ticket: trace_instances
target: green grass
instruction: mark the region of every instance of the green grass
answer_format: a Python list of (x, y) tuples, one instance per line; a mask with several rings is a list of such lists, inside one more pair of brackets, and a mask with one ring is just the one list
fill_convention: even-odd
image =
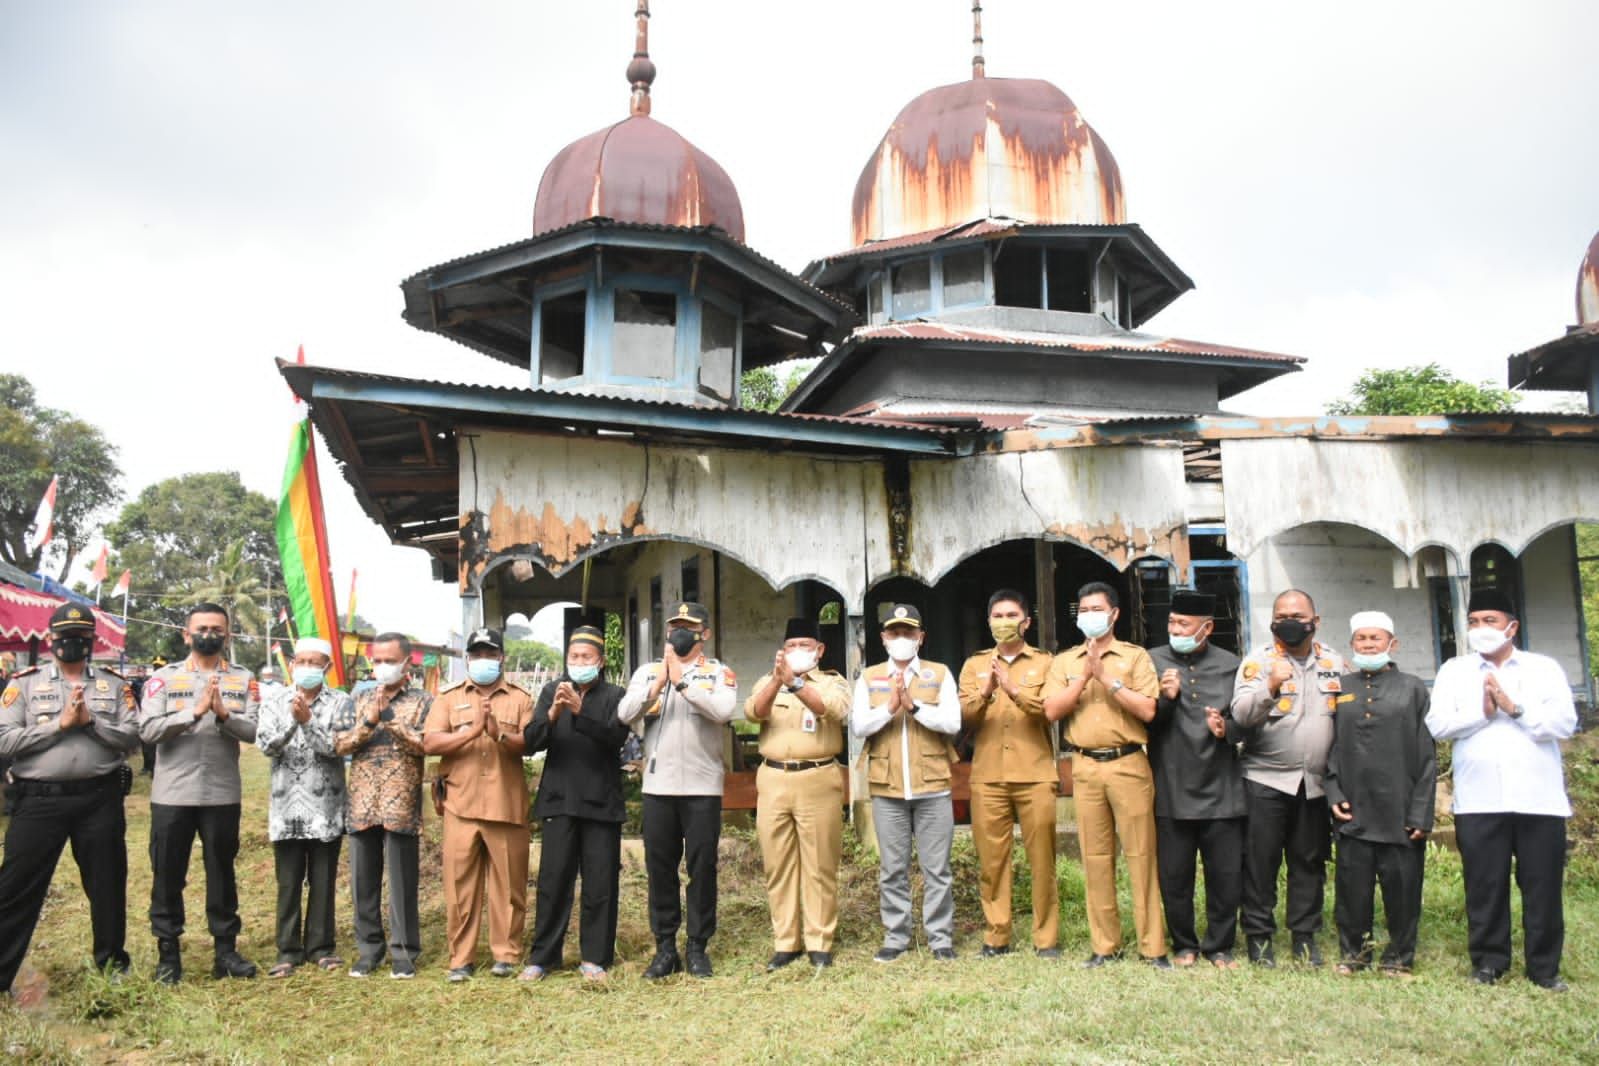
[[(624, 860), (618, 960), (611, 983), (595, 988), (561, 972), (533, 986), (483, 977), (458, 987), (444, 983), (442, 897), (438, 877), (438, 823), (430, 816), (423, 847), (423, 968), (416, 982), (364, 981), (305, 968), (287, 981), (216, 982), (209, 979), (209, 941), (193, 934), (184, 940), (189, 979), (173, 990), (149, 982), (155, 952), (144, 917), (149, 891), (147, 778), (129, 800), (130, 938), (136, 977), (118, 988), (87, 969), (88, 915), (70, 856), (62, 860), (24, 975), (43, 1002), (26, 1010), (0, 1005), (0, 1063), (500, 1062), (895, 1063), (1599, 1063), (1599, 972), (1590, 946), (1599, 941), (1599, 851), (1594, 844), (1599, 748), (1584, 737), (1567, 756), (1573, 795), (1579, 806), (1567, 892), (1567, 996), (1545, 994), (1518, 977), (1488, 989), (1468, 983), (1459, 859), (1443, 847), (1430, 850), (1417, 978), (1403, 985), (1369, 974), (1346, 979), (1288, 964), (1273, 972), (1197, 970), (1163, 974), (1129, 962), (1086, 973), (1075, 962), (1088, 951), (1081, 873), (1073, 861), (1060, 860), (1064, 961), (1050, 963), (1022, 953), (995, 960), (976, 959), (981, 923), (971, 842), (960, 834), (955, 849), (959, 963), (937, 964), (922, 949), (887, 967), (869, 961), (879, 942), (874, 856), (850, 836), (846, 847), (836, 968), (820, 975), (799, 964), (772, 976), (761, 971), (772, 945), (758, 852), (748, 831), (730, 830), (724, 837), (715, 979), (646, 983), (638, 977), (650, 954), (642, 863), (631, 845)], [(248, 801), (239, 868), (246, 955), (271, 963), (272, 861), (265, 834), (266, 762), (251, 752), (244, 761)], [(196, 854), (187, 897), (192, 925), (203, 925), (203, 872)], [(1015, 880), (1019, 942), (1024, 943), (1029, 881), (1021, 869)], [(351, 954), (347, 887), (340, 884), (340, 952)], [(1330, 884), (1324, 951), (1333, 949)]]

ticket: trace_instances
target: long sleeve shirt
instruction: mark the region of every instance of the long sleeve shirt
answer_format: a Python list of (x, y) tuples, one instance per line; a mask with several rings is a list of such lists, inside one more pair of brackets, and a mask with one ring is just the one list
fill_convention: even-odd
[[(1323, 778), (1327, 754), (1333, 740), (1333, 718), (1342, 677), (1349, 669), (1339, 652), (1316, 642), (1307, 658), (1297, 659), (1275, 642), (1263, 646), (1244, 659), (1235, 682), (1231, 705), (1234, 720), (1244, 729), (1243, 769), (1245, 778), (1291, 796), (1296, 794), (1303, 783), (1307, 800), (1324, 796)], [(1270, 691), (1269, 678), (1273, 662), (1288, 661), (1293, 672), (1275, 695)]]
[[(528, 793), (522, 754), (509, 752), (496, 736), (484, 732), (456, 751), (439, 757), (438, 770), (444, 781), (444, 809), (455, 817), (526, 826), (528, 815)], [(423, 734), (442, 732), (464, 733), (491, 713), (501, 733), (523, 734), (532, 716), (532, 696), (501, 675), (495, 682), (483, 687), (467, 679), (438, 692), (424, 720)]]
[(1408, 842), (1410, 829), (1430, 832), (1433, 826), (1437, 771), (1435, 743), (1425, 724), (1430, 699), (1424, 682), (1391, 666), (1377, 672), (1354, 671), (1342, 677), (1342, 692), (1336, 697), (1335, 736), (1328, 758), (1324, 783), (1329, 804), (1349, 803), (1353, 820), (1335, 822), (1339, 834), (1376, 843), (1399, 844)]
[(332, 841), (345, 831), (345, 777), (343, 760), (334, 753), (334, 724), (354, 714), (350, 695), (324, 686), (311, 704), (309, 720), (301, 724), (291, 713), (296, 692), (286, 688), (261, 706), (256, 738), (257, 747), (271, 759), (271, 794), (268, 813), (268, 834), (271, 841), (298, 840)]
[[(1180, 688), (1175, 698), (1158, 695), (1154, 720), (1149, 725), (1149, 754), (1155, 777), (1155, 815), (1175, 819), (1214, 819), (1244, 817), (1247, 809), (1241, 765), (1236, 748), (1238, 728), (1231, 720), (1231, 698), (1239, 660), (1233, 653), (1208, 643), (1193, 654), (1183, 655), (1164, 645), (1149, 650), (1157, 678), (1170, 668), (1179, 671)], [(1206, 707), (1218, 708), (1227, 722), (1226, 736), (1217, 738), (1207, 724)]]
[[(131, 688), (123, 678), (107, 669), (87, 666), (78, 682), (62, 676), (58, 665), (53, 663), (14, 674), (0, 694), (0, 758), (12, 759), (11, 774), (18, 779), (46, 781), (77, 781), (103, 776), (123, 765), (125, 753), (139, 746), (137, 713)], [(92, 720), (89, 724), (64, 730), (59, 727), (60, 714), (70, 701), (74, 683), (83, 685), (83, 698)]]
[(702, 655), (694, 662), (686, 665), (682, 675), (682, 691), (669, 683), (654, 700), (648, 694), (665, 667), (659, 660), (640, 666), (633, 676), (619, 706), (620, 721), (629, 724), (643, 717), (645, 770), (642, 789), (645, 794), (691, 796), (723, 795), (723, 750), (727, 724), (733, 720), (738, 708), (736, 675), (722, 663)]
[[(844, 750), (844, 734), (851, 704), (851, 690), (847, 679), (835, 672), (815, 668), (803, 675), (807, 687), (812, 687), (821, 701), (823, 709), (820, 714), (811, 711), (798, 695), (782, 687), (773, 695), (769, 717), (759, 722), (758, 749), (762, 758), (783, 762), (820, 761), (835, 757)], [(771, 674), (765, 674), (756, 682), (745, 705), (745, 720), (752, 720), (749, 709), (756, 696), (773, 683)]]
[[(216, 670), (201, 670), (192, 658), (160, 669), (145, 684), (140, 711), (140, 732), (144, 742), (157, 744), (157, 763), (151, 790), (151, 803), (179, 806), (231, 805), (241, 803), (241, 786), (238, 763), (240, 745), (255, 742), (260, 690), (249, 671), (220, 659)], [(227, 720), (220, 722), (213, 712), (194, 718), (195, 702), (203, 697), (210, 677), (215, 675)]]
[[(1454, 814), (1516, 813), (1570, 817), (1571, 807), (1566, 792), (1559, 742), (1574, 735), (1577, 719), (1569, 685), (1558, 663), (1546, 656), (1516, 649), (1501, 667), (1474, 653), (1446, 661), (1435, 677), (1426, 725), (1437, 740), (1453, 740)], [(1495, 673), (1499, 685), (1523, 712), (1519, 719), (1497, 710), (1491, 718), (1484, 716), (1484, 684), (1488, 673)]]
[(420, 831), (423, 815), (421, 788), (425, 762), (422, 727), (432, 703), (432, 696), (418, 686), (408, 685), (389, 700), (374, 726), (367, 721), (371, 709), (382, 697), (382, 687), (367, 688), (354, 696), (347, 712), (334, 721), (334, 754), (349, 757), (346, 810), (347, 832), (355, 833), (378, 827), (390, 832), (413, 835)]
[[(886, 742), (898, 745), (898, 757), (887, 760), (887, 765), (897, 765), (900, 770), (898, 782), (889, 777), (889, 787), (897, 786), (898, 797), (907, 800), (948, 795), (949, 787), (926, 788), (926, 782), (918, 782), (919, 765), (913, 760), (911, 726), (912, 721), (935, 734), (952, 737), (959, 732), (961, 721), (960, 703), (953, 674), (940, 666), (942, 677), (938, 684), (936, 699), (928, 700), (916, 697), (917, 690), (930, 689), (935, 671), (916, 657), (900, 671), (904, 685), (912, 691), (913, 710), (908, 715), (896, 712), (887, 698), (874, 699), (870, 675), (880, 670), (886, 675), (875, 682), (880, 685), (894, 674), (892, 662), (863, 672), (856, 682), (849, 722), (851, 734), (867, 739), (881, 733), (898, 717), (897, 739), (890, 734)], [(952, 750), (946, 742), (941, 747)]]
[(565, 708), (552, 723), (549, 714), (561, 679), (547, 683), (540, 692), (524, 734), (526, 755), (545, 750), (546, 755), (533, 808), (534, 818), (566, 816), (605, 822), (622, 822), (625, 816), (619, 754), (631, 731), (617, 713), (625, 691), (621, 686), (599, 679), (583, 694), (577, 714)]
[(998, 653), (998, 648), (983, 649), (967, 659), (961, 670), (958, 686), (962, 723), (973, 735), (971, 783), (1043, 783), (1059, 781), (1052, 727), (1044, 715), (1042, 690), (1053, 657), (1027, 644), (1022, 649), (1007, 665), (1011, 684), (1018, 694), (1014, 700), (998, 684), (986, 699), (982, 693), (989, 680), (991, 662)]

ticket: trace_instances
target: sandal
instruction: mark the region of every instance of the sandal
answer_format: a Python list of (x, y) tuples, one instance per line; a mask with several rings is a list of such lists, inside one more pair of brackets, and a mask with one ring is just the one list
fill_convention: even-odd
[(582, 962), (579, 968), (582, 978), (586, 981), (602, 982), (608, 980), (608, 973), (604, 968), (596, 964), (588, 962)]
[(529, 964), (522, 970), (518, 976), (519, 981), (533, 982), (541, 980), (547, 975), (547, 971), (544, 967), (533, 964)]
[(1189, 950), (1184, 950), (1176, 953), (1171, 960), (1176, 966), (1183, 967), (1191, 967), (1196, 964), (1198, 957), (1197, 951)]
[(341, 957), (331, 954), (316, 960), (316, 965), (321, 969), (327, 971), (342, 969), (344, 965), (344, 961)]
[(1349, 963), (1340, 962), (1332, 969), (1335, 975), (1347, 977), (1354, 976), (1357, 971), (1357, 967)]
[(297, 967), (294, 963), (286, 962), (279, 962), (271, 967), (267, 972), (268, 978), (285, 978), (291, 975)]

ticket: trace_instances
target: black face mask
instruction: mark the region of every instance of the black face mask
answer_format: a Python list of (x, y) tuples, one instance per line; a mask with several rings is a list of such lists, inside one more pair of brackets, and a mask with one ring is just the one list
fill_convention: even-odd
[(675, 654), (681, 657), (688, 655), (692, 650), (702, 639), (702, 635), (686, 628), (674, 627), (669, 630), (667, 639)]
[(212, 656), (221, 652), (225, 642), (224, 634), (201, 633), (191, 636), (191, 645), (195, 653), (204, 656)]
[(52, 651), (56, 659), (62, 662), (71, 663), (83, 662), (89, 658), (92, 651), (93, 637), (72, 636), (55, 638), (52, 642)]
[(1315, 630), (1314, 624), (1294, 619), (1284, 619), (1272, 623), (1271, 632), (1282, 644), (1288, 647), (1295, 647), (1301, 645), (1314, 634)]

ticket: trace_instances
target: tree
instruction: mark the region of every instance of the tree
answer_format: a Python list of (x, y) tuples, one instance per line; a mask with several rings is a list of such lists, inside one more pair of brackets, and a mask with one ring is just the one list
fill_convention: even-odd
[(244, 540), (240, 539), (228, 545), (221, 560), (214, 565), (209, 573), (181, 591), (181, 599), (187, 603), (212, 602), (227, 607), (235, 629), (239, 632), (254, 635), (265, 634), (269, 615), (263, 604), (265, 591), (260, 570), (245, 559), (243, 554)]
[(507, 640), (505, 648), (505, 667), (506, 671), (525, 672), (541, 667), (547, 670), (560, 670), (564, 663), (564, 658), (558, 650), (541, 642), (530, 640)]
[(814, 367), (814, 362), (792, 365), (786, 377), (780, 378), (772, 367), (758, 367), (745, 371), (741, 378), (740, 393), (740, 408), (745, 409), (773, 412), (798, 388)]
[(158, 651), (169, 659), (185, 653), (175, 628), (182, 625), (185, 606), (203, 600), (198, 591), (215, 582), (218, 567), (224, 564), (229, 550), (238, 544), (238, 560), (231, 580), (242, 581), (246, 572), (257, 577), (261, 608), (274, 618), (284, 598), (282, 573), (275, 542), (276, 506), (268, 497), (244, 487), (236, 472), (192, 473), (165, 480), (144, 489), (104, 531), (116, 550), (116, 568), (129, 568), (133, 574), (129, 605), (128, 656), (133, 661), (147, 660)]
[(1576, 527), (1577, 553), (1587, 640), (1590, 672), (1599, 677), (1599, 524), (1578, 523)]
[(1336, 415), (1414, 415), (1506, 412), (1512, 410), (1521, 397), (1514, 391), (1498, 388), (1487, 382), (1475, 385), (1462, 381), (1435, 363), (1392, 370), (1367, 370), (1354, 385), (1352, 395), (1328, 405), (1327, 412)]
[(65, 556), (61, 571), (63, 576), (98, 524), (96, 515), (120, 501), (122, 473), (116, 462), (117, 450), (96, 427), (60, 410), (39, 406), (32, 384), (19, 374), (0, 374), (0, 558), (27, 572), (38, 571), (43, 550), (27, 548), (27, 537), (39, 504), (53, 476), (60, 478), (54, 512), (54, 545), (59, 544)]

